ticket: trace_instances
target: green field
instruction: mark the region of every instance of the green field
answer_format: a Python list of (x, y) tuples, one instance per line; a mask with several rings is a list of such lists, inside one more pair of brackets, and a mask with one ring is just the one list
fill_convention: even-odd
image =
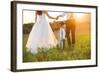
[[(70, 60), (80, 60), (91, 59), (91, 49), (90, 45), (91, 47), (90, 42), (91, 42), (90, 39), (90, 34), (89, 33), (85, 33), (79, 34), (79, 32), (76, 36), (76, 43), (74, 47), (68, 48), (67, 43), (67, 42), (66, 40), (66, 45), (64, 50), (58, 47), (54, 48), (52, 48), (46, 52), (43, 52), (43, 51), (36, 54), (33, 54), (29, 52), (27, 52), (27, 48), (25, 46), (27, 41), (28, 35), (29, 34), (24, 34), (23, 37), (23, 62), (33, 62), (48, 61), (55, 61)], [(67, 38), (65, 39), (67, 40)]]

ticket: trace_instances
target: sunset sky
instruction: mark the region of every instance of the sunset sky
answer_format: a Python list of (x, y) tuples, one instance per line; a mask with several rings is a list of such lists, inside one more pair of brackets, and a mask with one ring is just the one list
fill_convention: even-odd
[[(23, 11), (23, 24), (32, 23), (36, 22), (35, 21), (35, 11)], [(84, 22), (89, 22), (90, 20), (90, 15), (85, 13), (74, 13), (74, 15), (77, 21), (83, 22), (86, 21)], [(55, 17), (63, 13), (64, 12), (48, 12), (50, 16)], [(58, 21), (66, 20), (66, 17), (68, 17), (67, 13), (66, 16), (62, 17), (59, 18)], [(58, 20), (50, 19), (47, 17), (47, 18), (49, 22), (56, 21)]]

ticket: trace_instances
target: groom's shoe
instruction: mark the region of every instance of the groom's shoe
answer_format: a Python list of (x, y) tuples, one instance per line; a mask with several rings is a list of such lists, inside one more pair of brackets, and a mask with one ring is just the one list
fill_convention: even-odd
[(72, 44), (72, 47), (75, 47), (75, 44)]

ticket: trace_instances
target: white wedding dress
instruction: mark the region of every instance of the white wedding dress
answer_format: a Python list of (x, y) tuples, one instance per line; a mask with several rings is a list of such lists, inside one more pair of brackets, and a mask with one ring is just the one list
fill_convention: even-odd
[(28, 52), (29, 51), (32, 53), (37, 53), (38, 52), (38, 48), (47, 48), (47, 51), (50, 47), (51, 48), (56, 46), (58, 42), (54, 34), (48, 21), (47, 21), (45, 13), (42, 13), (42, 15), (37, 15), (37, 20), (33, 27), (32, 28), (31, 32), (30, 32), (26, 46), (28, 48)]

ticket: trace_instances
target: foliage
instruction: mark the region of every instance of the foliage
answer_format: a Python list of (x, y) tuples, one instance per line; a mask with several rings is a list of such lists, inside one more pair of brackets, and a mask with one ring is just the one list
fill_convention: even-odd
[(35, 24), (33, 23), (29, 23), (27, 24), (23, 24), (23, 34), (29, 34), (31, 30), (33, 25)]

